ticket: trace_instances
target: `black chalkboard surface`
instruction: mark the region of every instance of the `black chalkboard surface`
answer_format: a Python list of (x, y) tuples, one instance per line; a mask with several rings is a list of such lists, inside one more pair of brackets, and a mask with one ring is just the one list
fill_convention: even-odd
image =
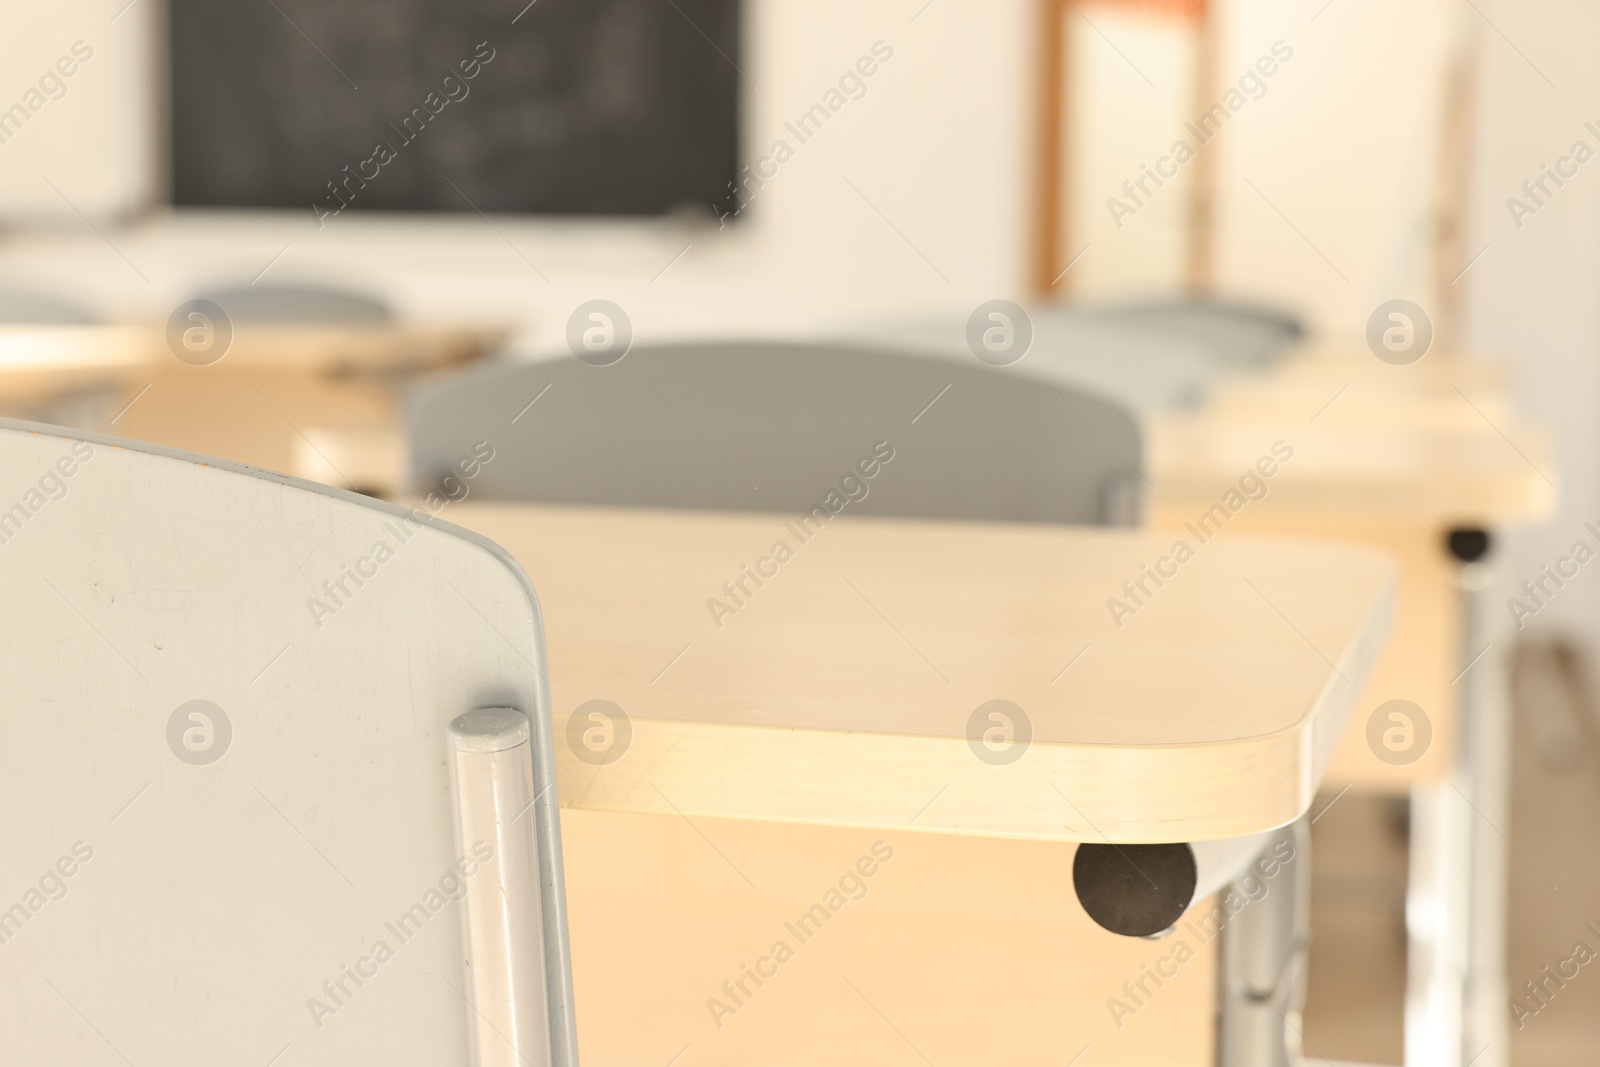
[(738, 163), (739, 0), (535, 0), (369, 0), (170, 0), (173, 197), (178, 205), (301, 208), (326, 225), (349, 209), (654, 215), (687, 205), (707, 212), (725, 200)]

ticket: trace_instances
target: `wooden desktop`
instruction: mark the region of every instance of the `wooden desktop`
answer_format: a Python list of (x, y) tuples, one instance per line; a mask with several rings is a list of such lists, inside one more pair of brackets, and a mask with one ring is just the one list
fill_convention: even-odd
[[(1198, 906), (1165, 941), (1119, 938), (1089, 921), (1071, 890), (1072, 841), (1172, 841), (1258, 832), (1303, 814), (1386, 632), (1394, 581), (1393, 564), (1367, 549), (1242, 538), (1203, 547), (1120, 629), (1106, 602), (1172, 550), (1173, 538), (1135, 531), (839, 518), (801, 542), (787, 516), (480, 505), (468, 500), (438, 514), (498, 541), (520, 561), (539, 591), (549, 644), (581, 1041), (588, 1063), (667, 1062), (691, 1048), (695, 1063), (827, 1062), (1067, 1062), (1091, 1046), (1103, 1063), (1212, 1063), (1216, 918)], [(1014, 762), (986, 762), (972, 713), (999, 698), (1025, 710), (1032, 732)], [(789, 929), (866, 857), (873, 876), (854, 878), (823, 929)], [(710, 602), (743, 578), (735, 614), (712, 613)], [(771, 557), (777, 541), (794, 551), (780, 567)], [(758, 588), (744, 566), (770, 572)], [(745, 968), (771, 972), (757, 987)]]

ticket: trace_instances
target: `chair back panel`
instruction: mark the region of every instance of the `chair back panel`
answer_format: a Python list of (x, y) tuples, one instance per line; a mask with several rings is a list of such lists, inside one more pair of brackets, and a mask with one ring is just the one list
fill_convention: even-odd
[(535, 776), (544, 793), (531, 815), (539, 829), (555, 1064), (575, 1063), (544, 648), (537, 602), (524, 574), (497, 548), (434, 517), (227, 463), (119, 440), (10, 421), (0, 423), (0, 650), (7, 682), (0, 704), (0, 803), (8, 826), (0, 856), (0, 1031), (8, 1062), (91, 1065), (116, 1060), (181, 1067), (269, 1062), (290, 1044), (294, 1064), (411, 1063), (466, 1065), (470, 1008), (462, 999), (461, 860), (454, 837), (445, 725), (476, 706), (516, 706), (534, 723)]
[(923, 518), (1099, 524), (1121, 506), (1129, 480), (1140, 481), (1141, 443), (1137, 423), (1127, 411), (1092, 394), (1003, 370), (871, 348), (719, 343), (637, 349), (612, 366), (593, 366), (569, 357), (491, 367), (428, 385), (414, 394), (409, 412), (413, 478), (416, 488), (448, 487), (453, 461), (480, 440), (491, 442), (498, 458), (469, 487), (480, 500), (795, 512), (843, 499), (850, 513)]

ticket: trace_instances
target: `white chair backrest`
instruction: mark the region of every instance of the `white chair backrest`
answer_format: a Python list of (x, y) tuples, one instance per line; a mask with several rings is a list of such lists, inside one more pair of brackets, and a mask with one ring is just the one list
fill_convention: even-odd
[(429, 514), (449, 507), (438, 499), (415, 512), (241, 466), (116, 439), (0, 421), (0, 646), (7, 682), (0, 704), (0, 804), (8, 824), (0, 860), (0, 1046), (12, 1063), (205, 1065), (283, 1061), (297, 1065), (371, 1063), (466, 1064), (479, 1012), (466, 1002), (461, 905), (490, 868), (477, 841), (457, 841), (447, 727), (461, 713), (488, 706), (518, 708), (531, 722), (540, 897), (528, 920), (543, 942), (549, 1055), (529, 1063), (576, 1063), (542, 622), (534, 592), (520, 569), (498, 548)]

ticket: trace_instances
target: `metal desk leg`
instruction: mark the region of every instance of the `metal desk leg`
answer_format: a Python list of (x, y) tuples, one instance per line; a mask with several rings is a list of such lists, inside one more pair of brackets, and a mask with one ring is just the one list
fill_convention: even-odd
[(1480, 1067), (1504, 1067), (1509, 1062), (1508, 991), (1506, 960), (1509, 849), (1502, 834), (1509, 830), (1511, 724), (1508, 670), (1509, 644), (1504, 610), (1496, 610), (1491, 571), (1485, 562), (1471, 562), (1462, 568), (1463, 664), (1475, 662), (1460, 679), (1462, 722), (1460, 761), (1471, 806), (1469, 813), (1469, 885), (1461, 1062)]
[(1305, 990), (1305, 957), (1309, 939), (1310, 871), (1310, 822), (1304, 817), (1269, 836), (1264, 853), (1287, 843), (1293, 850), (1293, 860), (1281, 866), (1266, 895), (1241, 911), (1221, 930), (1219, 966), (1218, 1064), (1222, 1067), (1287, 1067), (1300, 1061), (1301, 1015)]
[(1509, 695), (1506, 676), (1506, 645), (1500, 616), (1492, 602), (1492, 573), (1486, 561), (1491, 541), (1482, 530), (1458, 529), (1448, 535), (1449, 550), (1462, 564), (1458, 579), (1461, 601), (1460, 677), (1455, 681), (1459, 728), (1446, 777), (1439, 785), (1416, 788), (1412, 801), (1412, 862), (1407, 897), (1407, 926), (1410, 933), (1406, 1035), (1406, 1067), (1504, 1067), (1508, 1063), (1505, 960), (1506, 916), (1506, 845), (1501, 835), (1509, 816)]
[(1472, 810), (1458, 789), (1460, 772), (1453, 768), (1442, 783), (1416, 786), (1411, 793), (1410, 860), (1406, 894), (1406, 925), (1408, 933), (1407, 986), (1404, 1027), (1405, 1067), (1462, 1067), (1461, 1047), (1468, 931), (1468, 885)]

